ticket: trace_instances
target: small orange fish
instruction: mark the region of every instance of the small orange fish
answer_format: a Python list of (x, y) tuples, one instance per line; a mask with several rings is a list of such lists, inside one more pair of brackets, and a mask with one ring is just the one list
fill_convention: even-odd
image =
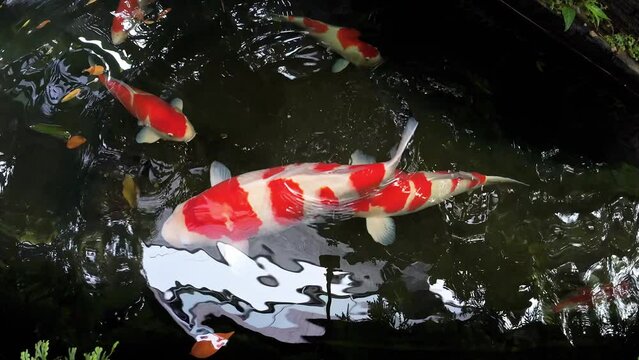
[(228, 340), (235, 332), (230, 332), (228, 333), (218, 333), (202, 335), (197, 335), (197, 342), (193, 346), (191, 350), (190, 354), (195, 357), (201, 359), (207, 358), (213, 355), (221, 348), (227, 344)]
[(83, 72), (85, 72), (91, 75), (100, 75), (104, 73), (104, 67), (100, 65), (93, 65), (88, 68), (83, 70)]
[(41, 29), (51, 22), (51, 20), (47, 20), (49, 19), (42, 21), (38, 26), (37, 24), (36, 29)]
[(79, 95), (81, 91), (78, 87), (70, 92), (62, 98), (61, 103), (63, 103), (73, 99)]
[(172, 11), (172, 8), (167, 8), (163, 10), (158, 14), (157, 19), (158, 20), (162, 19), (162, 18), (166, 17), (167, 14)]
[(86, 138), (80, 135), (73, 135), (68, 139), (66, 143), (66, 147), (69, 149), (73, 149), (77, 148), (86, 142), (87, 140)]

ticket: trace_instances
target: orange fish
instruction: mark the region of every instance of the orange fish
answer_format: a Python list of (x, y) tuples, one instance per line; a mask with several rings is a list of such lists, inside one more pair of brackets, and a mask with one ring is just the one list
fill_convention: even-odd
[(86, 138), (80, 135), (73, 135), (68, 139), (66, 143), (66, 147), (69, 149), (73, 149), (77, 148), (86, 142), (87, 140)]
[(228, 333), (218, 333), (202, 335), (198, 335), (196, 339), (197, 341), (193, 346), (191, 350), (190, 354), (195, 357), (201, 359), (207, 358), (213, 355), (221, 348), (227, 344), (228, 340), (235, 332), (230, 332)]
[(157, 19), (158, 20), (162, 19), (162, 18), (166, 17), (167, 14), (172, 11), (172, 8), (167, 8), (163, 10), (158, 14)]
[(88, 68), (83, 70), (83, 72), (85, 72), (91, 75), (99, 75), (103, 74), (105, 70), (103, 66), (99, 65), (93, 65)]
[(41, 29), (47, 25), (47, 24), (51, 22), (51, 20), (47, 20), (49, 19), (42, 21), (38, 26), (37, 24), (36, 29)]
[(63, 103), (73, 99), (79, 95), (81, 91), (78, 87), (70, 92), (62, 98), (61, 103)]

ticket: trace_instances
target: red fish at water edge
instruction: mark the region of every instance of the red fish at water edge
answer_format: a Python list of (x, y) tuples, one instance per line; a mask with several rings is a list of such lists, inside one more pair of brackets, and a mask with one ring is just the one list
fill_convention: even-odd
[(610, 300), (615, 297), (626, 298), (632, 294), (632, 284), (630, 280), (626, 279), (615, 285), (610, 283), (601, 284), (593, 289), (589, 287), (584, 287), (577, 290), (570, 296), (562, 300), (551, 308), (555, 314), (564, 310), (574, 308), (581, 305), (584, 305), (590, 308), (594, 306), (594, 300), (598, 298), (603, 299)]
[[(397, 170), (394, 181), (371, 197), (361, 199), (354, 204), (355, 217), (366, 218), (367, 230), (376, 242), (386, 245), (393, 243), (395, 239), (395, 223), (391, 217), (413, 213), (440, 203), (459, 194), (471, 191), (484, 185), (489, 185), (497, 183), (516, 183), (526, 185), (518, 181), (508, 178), (496, 176), (488, 176), (475, 172), (428, 172), (424, 171), (408, 173)], [(351, 164), (364, 164), (373, 163), (374, 159), (358, 150), (351, 155)]]
[(94, 65), (85, 71), (95, 76), (124, 107), (138, 120), (138, 124), (145, 127), (136, 135), (136, 142), (141, 143), (152, 143), (161, 139), (174, 141), (187, 142), (193, 139), (196, 134), (195, 130), (186, 116), (182, 113), (183, 103), (178, 97), (169, 104), (160, 98), (154, 95), (128, 85), (121, 81), (107, 76), (102, 72), (104, 68), (98, 65)]
[(220, 349), (228, 343), (229, 339), (235, 332), (230, 332), (228, 333), (215, 333), (203, 335), (197, 335), (196, 342), (193, 346), (190, 353), (193, 356), (201, 359), (209, 357), (213, 355)]
[(246, 253), (248, 249), (248, 241), (251, 237), (279, 232), (296, 224), (321, 222), (323, 218), (352, 215), (351, 204), (385, 186), (392, 180), (403, 153), (416, 129), (417, 121), (411, 118), (405, 126), (398, 149), (390, 160), (374, 164), (342, 165), (334, 163), (306, 163), (283, 166), (249, 172), (232, 178), (230, 171), (219, 162), (213, 162), (210, 170), (211, 188), (178, 205), (162, 226), (161, 235), (171, 245), (178, 247), (189, 245), (211, 245), (218, 241), (229, 243)]
[(157, 0), (120, 0), (113, 19), (111, 29), (111, 36), (113, 45), (118, 45), (124, 42), (128, 36), (128, 32), (132, 26), (132, 21), (141, 21), (144, 17), (144, 9), (149, 5), (155, 2)]
[(361, 33), (355, 29), (327, 24), (321, 21), (305, 17), (271, 14), (270, 16), (273, 20), (292, 23), (308, 31), (310, 35), (316, 38), (326, 47), (340, 55), (342, 57), (335, 62), (332, 68), (332, 72), (336, 73), (341, 71), (351, 63), (357, 66), (366, 67), (375, 67), (381, 64), (383, 60), (377, 48), (359, 39)]

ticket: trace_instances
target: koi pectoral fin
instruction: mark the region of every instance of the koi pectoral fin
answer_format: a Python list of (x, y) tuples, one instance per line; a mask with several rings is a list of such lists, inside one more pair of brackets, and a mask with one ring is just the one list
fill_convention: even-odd
[(213, 161), (210, 167), (210, 178), (211, 188), (221, 182), (231, 178), (231, 172), (226, 166), (221, 163), (217, 161)]
[(180, 112), (183, 112), (183, 103), (182, 99), (178, 98), (176, 98), (171, 101), (171, 106), (176, 110)]
[(395, 224), (393, 219), (389, 217), (370, 217), (366, 219), (366, 224), (368, 232), (375, 241), (381, 244), (386, 246), (392, 244), (395, 240), (396, 235)]
[(349, 61), (343, 58), (340, 58), (336, 60), (332, 67), (331, 71), (334, 73), (338, 73), (342, 71), (349, 65)]
[(156, 142), (160, 140), (160, 136), (152, 129), (148, 127), (144, 127), (143, 129), (139, 131), (136, 137), (136, 142), (141, 143), (152, 143)]

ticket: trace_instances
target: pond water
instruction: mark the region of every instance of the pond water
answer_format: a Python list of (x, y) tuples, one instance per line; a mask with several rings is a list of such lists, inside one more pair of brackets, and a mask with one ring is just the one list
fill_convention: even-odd
[[(637, 97), (588, 61), (497, 3), (479, 5), (463, 0), (431, 5), (425, 14), (411, 2), (353, 1), (158, 1), (150, 11), (172, 10), (160, 22), (140, 25), (124, 44), (113, 46), (109, 31), (117, 1), (4, 0), (0, 15), (0, 315), (5, 325), (0, 358), (16, 358), (39, 339), (50, 339), (53, 354), (62, 354), (73, 344), (83, 350), (120, 341), (114, 359), (143, 355), (187, 359), (197, 333), (236, 331), (216, 358), (256, 354), (268, 358), (358, 358), (372, 354), (482, 358), (533, 356), (565, 358), (569, 356), (638, 356), (639, 202), (636, 133)], [(228, 245), (190, 251), (165, 247), (157, 231), (176, 205), (209, 188), (208, 165), (216, 159), (236, 174), (297, 162), (346, 162), (356, 148), (385, 160), (410, 115), (421, 123), (401, 166), (408, 170), (459, 170), (511, 177), (529, 184), (487, 186), (417, 213), (396, 218), (397, 241), (386, 247), (371, 241), (362, 219), (292, 229), (252, 240), (248, 256)], [(189, 144), (165, 141), (149, 144), (136, 144), (137, 122), (105, 89), (83, 73), (90, 55), (104, 60), (115, 77), (168, 100), (179, 97), (198, 134)], [(386, 61), (374, 70), (351, 66), (337, 74), (330, 72), (335, 56), (295, 27), (269, 21), (267, 12), (302, 15), (360, 29), (364, 39), (378, 47)], [(37, 123), (57, 124), (87, 138), (87, 143), (71, 151), (58, 139), (29, 129)], [(139, 188), (138, 206), (132, 209), (121, 193), (124, 175), (132, 175)], [(78, 98), (62, 103), (61, 98), (74, 88), (82, 89)], [(40, 29), (34, 28), (46, 18), (52, 21)]]

